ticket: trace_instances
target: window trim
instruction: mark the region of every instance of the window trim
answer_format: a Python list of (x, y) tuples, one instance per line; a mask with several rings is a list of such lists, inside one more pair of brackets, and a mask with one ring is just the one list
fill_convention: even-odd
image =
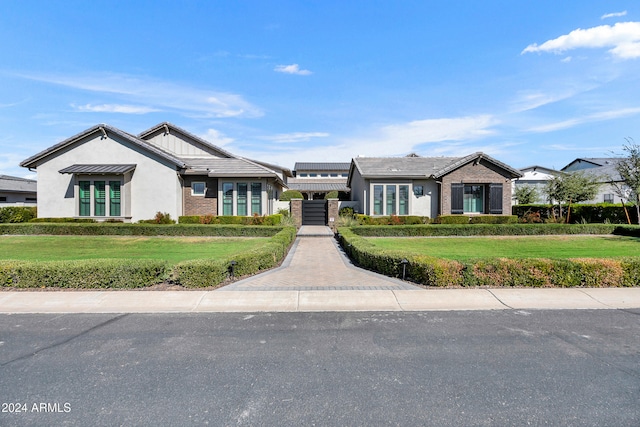
[[(191, 195), (194, 196), (199, 197), (203, 197), (205, 196), (207, 187), (206, 186), (206, 182), (202, 181), (194, 181), (192, 182), (191, 183)], [(194, 187), (197, 185), (201, 185), (202, 187), (202, 192), (198, 191), (196, 191)]]
[[(369, 188), (371, 196), (370, 207), (371, 216), (389, 216), (393, 215), (400, 216), (407, 216), (411, 215), (413, 184), (412, 182), (371, 182)], [(406, 200), (401, 201), (400, 198), (402, 192), (401, 187), (407, 187)], [(395, 202), (390, 210), (389, 199), (390, 194), (394, 195), (393, 201)], [(404, 206), (407, 213), (401, 213), (401, 203), (406, 202)], [(381, 188), (381, 193), (376, 193), (376, 187)], [(389, 193), (390, 186), (395, 188), (393, 192)], [(380, 208), (380, 213), (377, 212), (376, 208)]]

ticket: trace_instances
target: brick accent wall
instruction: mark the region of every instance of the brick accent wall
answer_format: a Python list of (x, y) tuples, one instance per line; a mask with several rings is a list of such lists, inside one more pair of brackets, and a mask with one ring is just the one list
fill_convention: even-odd
[[(483, 184), (487, 185), (493, 183), (502, 184), (503, 188), (502, 201), (502, 215), (511, 215), (511, 200), (512, 196), (511, 177), (504, 171), (493, 164), (482, 159), (479, 163), (472, 162), (452, 172), (441, 179), (440, 206), (440, 211), (442, 215), (447, 215), (451, 214), (451, 183), (476, 184)], [(484, 210), (488, 210), (487, 205)]]
[(328, 199), (327, 214), (328, 212), (328, 225), (335, 233), (337, 230), (336, 223), (338, 219), (339, 213), (339, 199)]
[(303, 199), (292, 199), (290, 202), (291, 215), (295, 222), (297, 228), (300, 228), (302, 225), (302, 203)]
[[(210, 178), (206, 176), (185, 176), (183, 179), (183, 215), (217, 215), (217, 211), (218, 201), (217, 197), (218, 193), (218, 180), (215, 178)], [(192, 195), (191, 186), (192, 182), (205, 182), (205, 187), (206, 187), (204, 196), (200, 195)]]

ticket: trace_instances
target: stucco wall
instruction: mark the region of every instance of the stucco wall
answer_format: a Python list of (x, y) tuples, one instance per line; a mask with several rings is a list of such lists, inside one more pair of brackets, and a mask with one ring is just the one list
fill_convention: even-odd
[(143, 151), (139, 147), (111, 135), (105, 138), (99, 133), (94, 133), (73, 145), (48, 157), (46, 162), (38, 165), (38, 217), (74, 217), (77, 213), (77, 206), (75, 176), (71, 174), (60, 174), (59, 170), (75, 164), (137, 164), (136, 168), (131, 177), (130, 185), (124, 187), (123, 192), (129, 191), (131, 221), (153, 218), (158, 211), (169, 213), (174, 219), (181, 215), (182, 206), (181, 187), (174, 165)]

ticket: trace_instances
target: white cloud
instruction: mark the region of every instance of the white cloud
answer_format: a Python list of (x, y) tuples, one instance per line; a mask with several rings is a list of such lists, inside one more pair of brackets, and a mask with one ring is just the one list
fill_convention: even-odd
[(105, 97), (110, 96), (134, 104), (142, 104), (153, 110), (176, 111), (200, 117), (259, 117), (264, 114), (259, 108), (244, 100), (240, 95), (200, 88), (152, 78), (110, 73), (102, 73), (77, 76), (43, 75), (19, 75), (24, 78), (85, 91), (103, 94)]
[(640, 114), (640, 107), (635, 108), (628, 108), (608, 111), (600, 112), (584, 116), (584, 117), (575, 118), (540, 126), (538, 126), (527, 129), (528, 132), (541, 133), (551, 132), (559, 130), (567, 129), (586, 123), (597, 121), (602, 121), (615, 119)]
[(201, 137), (211, 143), (218, 146), (222, 147), (231, 143), (235, 141), (233, 138), (227, 137), (219, 131), (215, 129), (208, 129), (206, 134)]
[(612, 26), (606, 25), (599, 26), (587, 29), (577, 29), (566, 35), (547, 41), (540, 45), (534, 43), (526, 47), (521, 53), (544, 52), (562, 53), (566, 51), (581, 48), (599, 48), (612, 47), (609, 51), (613, 56), (622, 59), (627, 59), (640, 58), (640, 22), (624, 22), (622, 23), (617, 23)]
[(289, 65), (277, 65), (274, 70), (274, 71), (288, 74), (305, 75), (309, 75), (313, 73), (310, 70), (300, 69), (298, 64), (293, 64)]
[(628, 15), (626, 9), (625, 11), (612, 13), (605, 14), (601, 16), (601, 19), (606, 19), (614, 17), (620, 17)]
[(309, 141), (313, 138), (324, 138), (329, 136), (331, 134), (324, 132), (293, 132), (295, 133), (278, 134), (271, 136), (262, 137), (263, 139), (271, 141), (277, 143), (296, 143)]
[(160, 110), (150, 107), (139, 106), (131, 105), (109, 104), (94, 105), (90, 104), (80, 105), (71, 104), (72, 107), (78, 111), (85, 112), (113, 113), (136, 114), (144, 114), (158, 111)]

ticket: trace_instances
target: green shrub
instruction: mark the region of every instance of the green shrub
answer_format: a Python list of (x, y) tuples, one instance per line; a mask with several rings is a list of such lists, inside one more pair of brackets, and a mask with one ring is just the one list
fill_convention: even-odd
[[(620, 204), (601, 203), (596, 204), (576, 204), (571, 206), (570, 223), (602, 223), (627, 224), (627, 217), (624, 209)], [(532, 204), (530, 205), (517, 205), (512, 207), (512, 213), (517, 216), (523, 222), (532, 222), (531, 219), (538, 219), (545, 222), (553, 221), (553, 206), (546, 204)], [(627, 205), (627, 212), (632, 223), (637, 223), (636, 210)], [(556, 206), (556, 216), (558, 215)]]
[(18, 223), (27, 222), (31, 220), (37, 216), (37, 207), (8, 206), (7, 206), (0, 208), (0, 223)]
[(327, 193), (324, 198), (325, 200), (332, 199), (338, 199), (339, 197), (339, 192), (335, 190)]
[(613, 230), (613, 234), (617, 235), (633, 237), (640, 237), (640, 226), (618, 226)]
[(289, 201), (293, 199), (303, 199), (303, 197), (302, 193), (296, 190), (285, 190), (281, 195), (279, 200), (282, 201)]
[(133, 235), (150, 236), (214, 236), (229, 237), (233, 236), (246, 237), (271, 237), (282, 230), (281, 226), (266, 227), (262, 226), (222, 225), (185, 224), (171, 225), (147, 224), (102, 223), (90, 224), (62, 223), (35, 223), (31, 222), (19, 224), (0, 224), (0, 235), (124, 235), (129, 236)]
[(264, 225), (273, 226), (281, 224), (283, 216), (282, 214), (276, 214), (265, 216), (255, 214), (251, 217), (245, 216), (214, 216), (210, 215), (198, 216), (180, 216), (178, 219), (179, 224), (210, 224), (217, 225), (215, 224), (232, 225)]
[(88, 218), (71, 218), (63, 217), (61, 218), (35, 218), (30, 220), (30, 222), (43, 223), (97, 223), (96, 219)]
[(434, 225), (411, 225), (389, 226), (359, 226), (351, 227), (352, 232), (360, 236), (373, 237), (389, 237), (434, 236), (464, 236), (517, 235), (550, 235), (573, 234), (611, 234), (617, 226), (606, 224), (490, 224), (446, 225), (436, 224)]
[(194, 288), (216, 286), (224, 282), (228, 276), (228, 264), (226, 260), (200, 259), (180, 262), (174, 266), (171, 277), (172, 281), (188, 288)]
[(169, 213), (167, 213), (157, 212), (154, 218), (150, 220), (140, 220), (139, 223), (148, 224), (175, 224), (175, 220), (172, 219)]
[(85, 260), (33, 262), (0, 261), (0, 285), (20, 288), (36, 288), (47, 287), (70, 288), (135, 288), (149, 286), (164, 281), (168, 276), (168, 267), (164, 261), (150, 260), (99, 259), (95, 260)]
[(339, 216), (346, 216), (354, 218), (355, 216), (355, 211), (353, 207), (347, 206), (345, 206), (339, 209)]
[(436, 219), (436, 223), (441, 224), (469, 224), (470, 220), (470, 216), (460, 215), (439, 215)]
[(478, 216), (474, 216), (470, 217), (470, 223), (473, 224), (514, 224), (518, 222), (518, 217), (514, 215), (480, 215)]

